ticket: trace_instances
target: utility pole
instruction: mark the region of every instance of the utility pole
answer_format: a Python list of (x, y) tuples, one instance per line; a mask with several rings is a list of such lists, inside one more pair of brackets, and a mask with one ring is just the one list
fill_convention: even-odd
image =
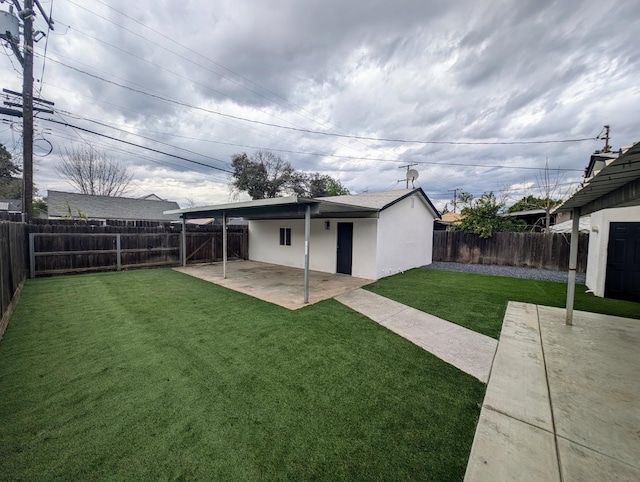
[(33, 0), (24, 0), (24, 10), (20, 12), (24, 25), (24, 55), (23, 78), (23, 90), (22, 94), (23, 100), (23, 207), (24, 221), (28, 223), (32, 220), (33, 212), (33, 20), (34, 16), (33, 7)]
[(457, 203), (457, 192), (462, 190), (462, 188), (456, 188), (452, 189), (449, 189), (448, 192), (453, 192), (453, 212), (456, 213)]
[(609, 124), (604, 126), (605, 130), (605, 145), (602, 151), (604, 153), (609, 153), (610, 151), (610, 146), (609, 142), (610, 138), (610, 128)]
[[(404, 180), (406, 181), (406, 185), (405, 189), (408, 189), (409, 179), (409, 171), (411, 167), (418, 165), (417, 163), (412, 163), (414, 164), (410, 164), (403, 166), (399, 166), (399, 168), (406, 168), (407, 173)], [(400, 182), (402, 182), (402, 180), (397, 181)]]

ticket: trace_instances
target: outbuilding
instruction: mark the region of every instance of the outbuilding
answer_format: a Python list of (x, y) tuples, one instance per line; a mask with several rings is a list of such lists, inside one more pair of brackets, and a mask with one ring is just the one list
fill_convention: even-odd
[(591, 226), (586, 280), (588, 288), (598, 296), (614, 297), (640, 302), (640, 142), (628, 148), (622, 149), (616, 156), (612, 155), (599, 164), (592, 161), (587, 170), (587, 175), (583, 184), (570, 198), (556, 208), (556, 212), (571, 212), (573, 220), (567, 301), (567, 323), (571, 325), (574, 296), (575, 273), (577, 254), (577, 239), (580, 216), (591, 214)]
[(307, 279), (309, 269), (329, 273), (340, 273), (368, 279), (377, 279), (431, 263), (434, 221), (441, 215), (421, 188), (412, 189), (319, 198), (284, 197), (176, 210), (164, 214), (179, 214), (184, 224), (190, 218), (217, 218), (224, 224), (229, 216), (241, 217), (249, 222), (249, 260), (305, 269)]

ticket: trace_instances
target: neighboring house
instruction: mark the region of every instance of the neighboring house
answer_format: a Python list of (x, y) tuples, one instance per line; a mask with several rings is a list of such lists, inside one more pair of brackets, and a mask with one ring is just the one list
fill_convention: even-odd
[(166, 201), (153, 193), (148, 195), (147, 195), (140, 198), (139, 199), (145, 200), (162, 201)]
[(96, 220), (127, 220), (150, 221), (174, 221), (179, 219), (179, 215), (166, 215), (163, 211), (179, 209), (177, 202), (161, 200), (103, 196), (96, 196), (83, 194), (62, 192), (49, 190), (47, 199), (49, 219), (72, 218), (82, 218)]
[(459, 213), (452, 212), (449, 212), (442, 214), (441, 219), (435, 221), (434, 229), (439, 231), (444, 230), (450, 231), (451, 227), (455, 225), (460, 224), (463, 216)]
[(591, 157), (582, 186), (570, 198), (557, 208), (558, 211), (572, 212), (581, 215), (591, 214), (591, 223), (587, 263), (586, 282), (587, 286), (596, 296), (618, 298), (640, 301), (640, 142), (628, 148), (623, 148), (617, 153), (596, 154)]
[[(538, 209), (533, 209), (521, 211), (517, 211), (501, 214), (501, 216), (515, 218), (525, 222), (529, 231), (542, 232), (546, 227), (546, 210), (542, 208), (536, 208)], [(556, 223), (556, 214), (550, 214), (550, 227)]]
[(310, 214), (309, 257), (309, 269), (329, 273), (341, 273), (369, 279), (376, 279), (432, 263), (433, 221), (441, 216), (422, 189), (417, 189), (317, 198), (279, 198), (184, 209), (171, 213), (181, 215), (187, 222), (189, 218), (232, 216), (241, 216), (249, 222), (249, 260), (300, 268), (304, 268), (305, 260), (305, 210), (309, 209)]
[(22, 213), (22, 199), (0, 199), (0, 212), (13, 213)]
[[(569, 220), (554, 225), (549, 228), (549, 233), (571, 233), (573, 221)], [(579, 233), (589, 233), (591, 229), (591, 216), (584, 216), (580, 217), (579, 224)]]

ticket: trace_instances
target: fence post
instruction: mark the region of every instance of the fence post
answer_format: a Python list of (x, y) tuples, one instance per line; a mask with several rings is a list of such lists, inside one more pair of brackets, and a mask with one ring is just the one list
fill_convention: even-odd
[(34, 240), (35, 233), (29, 233), (29, 239), (30, 273), (30, 277), (31, 279), (35, 278), (35, 253), (34, 249), (35, 245)]
[(121, 234), (117, 232), (116, 236), (116, 240), (117, 258), (117, 271), (121, 271), (121, 265), (122, 267), (121, 258)]

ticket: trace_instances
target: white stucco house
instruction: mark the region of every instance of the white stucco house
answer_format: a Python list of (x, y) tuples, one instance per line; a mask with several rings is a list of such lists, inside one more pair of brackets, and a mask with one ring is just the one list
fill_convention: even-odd
[(618, 152), (592, 155), (581, 187), (567, 200), (558, 207), (556, 211), (572, 213), (573, 222), (567, 309), (573, 304), (572, 284), (574, 279), (571, 272), (575, 270), (575, 260), (577, 256), (577, 242), (573, 245), (579, 229), (579, 218), (591, 214), (586, 279), (586, 285), (596, 296), (616, 298), (640, 302), (640, 142), (630, 147), (623, 148)]
[(640, 293), (640, 206), (626, 207), (600, 210), (591, 214), (591, 230), (589, 234), (589, 248), (587, 262), (586, 285), (597, 296), (603, 297), (610, 295), (627, 299), (632, 299)]
[(190, 218), (214, 217), (218, 219), (230, 216), (241, 217), (249, 222), (249, 260), (300, 268), (330, 273), (341, 273), (369, 279), (377, 279), (431, 263), (432, 255), (434, 221), (441, 216), (421, 188), (376, 193), (316, 198), (285, 197), (177, 210), (164, 214), (178, 214), (185, 223)]
[[(422, 189), (407, 190), (318, 198), (326, 214), (311, 218), (310, 269), (323, 272), (349, 274), (361, 278), (377, 279), (432, 262), (432, 244), (434, 220), (440, 216)], [(304, 219), (249, 219), (249, 259), (264, 262), (300, 268), (304, 268)], [(332, 205), (341, 207), (341, 212), (331, 212)], [(290, 239), (281, 239), (282, 229)]]

